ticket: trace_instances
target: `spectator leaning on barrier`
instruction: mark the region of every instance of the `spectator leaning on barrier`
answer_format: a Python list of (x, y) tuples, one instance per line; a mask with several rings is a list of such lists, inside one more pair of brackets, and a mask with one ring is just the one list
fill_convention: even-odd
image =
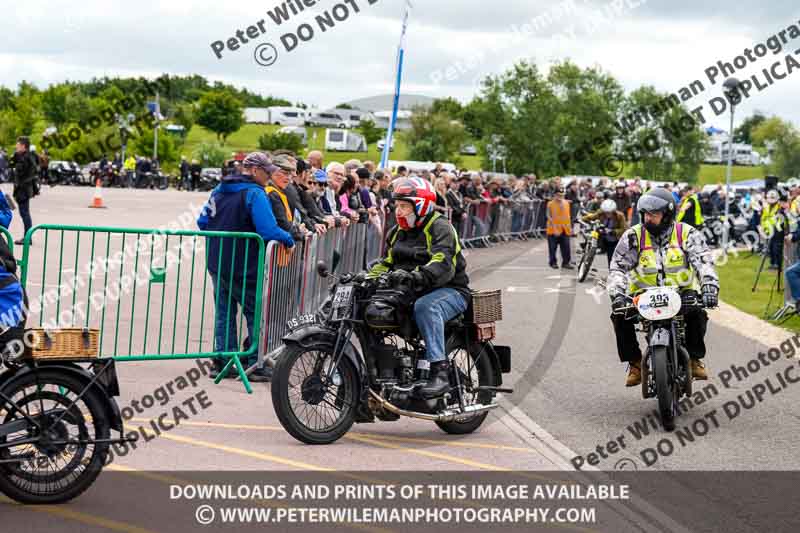
[(278, 155), (272, 161), (273, 169), (269, 176), (269, 180), (266, 189), (275, 219), (279, 227), (285, 231), (289, 232), (294, 240), (302, 240), (310, 231), (298, 220), (296, 210), (290, 205), (286, 190), (290, 183), (292, 173), (296, 167), (294, 160), (286, 155)]
[(546, 207), (547, 225), (546, 233), (548, 237), (549, 261), (550, 268), (558, 269), (556, 253), (556, 248), (560, 247), (562, 262), (561, 267), (565, 269), (572, 269), (571, 260), (570, 240), (572, 224), (570, 216), (570, 205), (564, 198), (564, 190), (559, 188), (554, 191), (554, 198), (548, 202)]
[[(246, 157), (243, 164), (243, 175), (227, 175), (212, 192), (197, 221), (200, 230), (258, 233), (266, 243), (274, 240), (293, 248), (294, 242), (290, 234), (278, 226), (264, 188), (270, 175), (277, 169), (265, 154), (255, 151)], [(236, 327), (237, 306), (242, 306), (249, 333), (254, 331), (255, 306), (262, 303), (255, 300), (258, 266), (257, 262), (258, 252), (250, 246), (246, 265), (244, 259), (243, 242), (234, 249), (232, 239), (209, 238), (207, 268), (212, 279), (216, 296), (215, 352), (237, 352), (239, 346)], [(272, 369), (258, 369), (249, 376), (252, 381), (268, 381)], [(213, 378), (221, 371), (225, 361), (221, 359), (215, 359), (216, 372), (212, 373)], [(247, 363), (249, 367), (257, 361), (254, 355)], [(250, 349), (246, 341), (245, 350)]]
[[(30, 212), (30, 201), (37, 193), (36, 181), (38, 174), (38, 170), (35, 160), (30, 151), (30, 142), (28, 137), (21, 136), (17, 140), (16, 149), (11, 159), (11, 166), (14, 170), (14, 184), (13, 197), (19, 207), (20, 216), (23, 222), (25, 235), (33, 225)], [(23, 244), (24, 239), (18, 239), (14, 244)]]

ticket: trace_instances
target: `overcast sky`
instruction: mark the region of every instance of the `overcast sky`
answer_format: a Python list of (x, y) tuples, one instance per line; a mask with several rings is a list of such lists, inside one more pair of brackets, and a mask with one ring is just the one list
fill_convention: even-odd
[[(133, 3), (116, 0), (27, 0), (6, 5), (0, 23), (0, 84), (13, 87), (23, 78), (41, 86), (66, 80), (87, 80), (94, 76), (148, 76), (195, 73), (253, 90), (323, 107), (357, 98), (392, 92), (396, 52), (405, 0), (346, 0), (350, 17), (323, 33), (314, 18), (335, 7), (339, 0), (322, 0), (278, 27), (267, 13), (284, 2), (243, 0), (224, 4), (216, 0), (139, 0)], [(475, 94), (476, 80), (500, 71), (522, 58), (532, 58), (545, 69), (550, 62), (568, 58), (582, 66), (598, 65), (615, 76), (629, 91), (647, 83), (663, 91), (675, 91), (699, 78), (707, 88), (692, 104), (701, 105), (720, 92), (719, 85), (711, 86), (703, 71), (720, 60), (732, 62), (743, 50), (800, 21), (796, 0), (740, 0), (736, 2), (685, 0), (414, 0), (407, 40), (403, 91), (435, 97), (453, 96), (465, 102)], [(800, 108), (797, 104), (800, 70), (753, 97), (737, 110), (737, 120), (757, 109), (800, 123)], [(213, 41), (225, 41), (263, 19), (266, 32), (217, 59), (210, 46)], [(316, 35), (288, 53), (280, 38), (304, 23), (312, 24)], [(800, 37), (778, 56), (770, 54), (736, 75), (744, 79), (779, 60), (785, 73), (784, 54), (800, 49)], [(279, 58), (269, 67), (258, 66), (253, 53), (260, 43), (274, 43)], [(708, 111), (708, 123), (727, 129), (728, 115), (716, 117)]]

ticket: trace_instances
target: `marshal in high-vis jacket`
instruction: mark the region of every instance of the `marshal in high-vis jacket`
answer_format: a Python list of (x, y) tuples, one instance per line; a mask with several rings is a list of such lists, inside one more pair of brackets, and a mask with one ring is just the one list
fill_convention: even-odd
[(446, 218), (435, 212), (425, 217), (420, 226), (409, 230), (403, 230), (398, 225), (390, 230), (387, 239), (388, 246), (386, 256), (370, 271), (370, 275), (375, 276), (393, 270), (419, 271), (423, 274), (426, 284), (422, 292), (428, 292), (444, 287), (456, 289), (469, 301), (470, 296), (469, 281), (466, 271), (466, 261), (462, 253), (462, 247), (454, 227)]

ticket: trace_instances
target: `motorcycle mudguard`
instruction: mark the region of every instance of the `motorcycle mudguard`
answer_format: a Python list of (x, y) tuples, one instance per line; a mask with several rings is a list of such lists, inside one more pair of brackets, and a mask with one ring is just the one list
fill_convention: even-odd
[[(103, 401), (105, 410), (109, 421), (110, 427), (116, 431), (123, 432), (123, 421), (119, 407), (116, 402), (109, 394), (103, 385), (97, 380), (91, 387), (100, 397)], [(45, 367), (49, 370), (56, 370), (62, 373), (71, 375), (87, 386), (91, 381), (95, 377), (84, 369), (72, 363), (62, 361), (60, 362), (55, 361), (51, 362), (43, 362), (39, 363), (39, 367)], [(20, 366), (20, 367), (9, 369), (0, 374), (0, 387), (12, 379), (26, 374), (35, 372), (37, 369), (29, 366)]]
[[(308, 347), (318, 342), (327, 342), (334, 344), (337, 338), (337, 332), (319, 325), (311, 325), (297, 329), (283, 338), (284, 344), (295, 344), (304, 347)], [(349, 358), (363, 378), (366, 374), (362, 360), (351, 340), (344, 346), (344, 354)]]
[(670, 333), (667, 329), (663, 328), (656, 328), (653, 332), (650, 338), (649, 344), (651, 347), (656, 346), (661, 346), (666, 347), (670, 346), (671, 342), (671, 337)]

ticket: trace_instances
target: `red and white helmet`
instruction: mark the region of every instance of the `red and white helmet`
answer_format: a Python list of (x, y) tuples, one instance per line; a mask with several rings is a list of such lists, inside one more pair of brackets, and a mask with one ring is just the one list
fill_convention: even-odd
[(423, 219), (434, 210), (437, 196), (435, 191), (431, 183), (424, 179), (416, 177), (400, 179), (395, 183), (392, 196), (395, 201), (402, 200), (410, 202), (414, 204), (414, 211), (415, 215), (414, 220), (407, 220), (402, 217), (398, 217), (398, 223), (402, 229), (408, 229), (414, 225), (421, 225)]

